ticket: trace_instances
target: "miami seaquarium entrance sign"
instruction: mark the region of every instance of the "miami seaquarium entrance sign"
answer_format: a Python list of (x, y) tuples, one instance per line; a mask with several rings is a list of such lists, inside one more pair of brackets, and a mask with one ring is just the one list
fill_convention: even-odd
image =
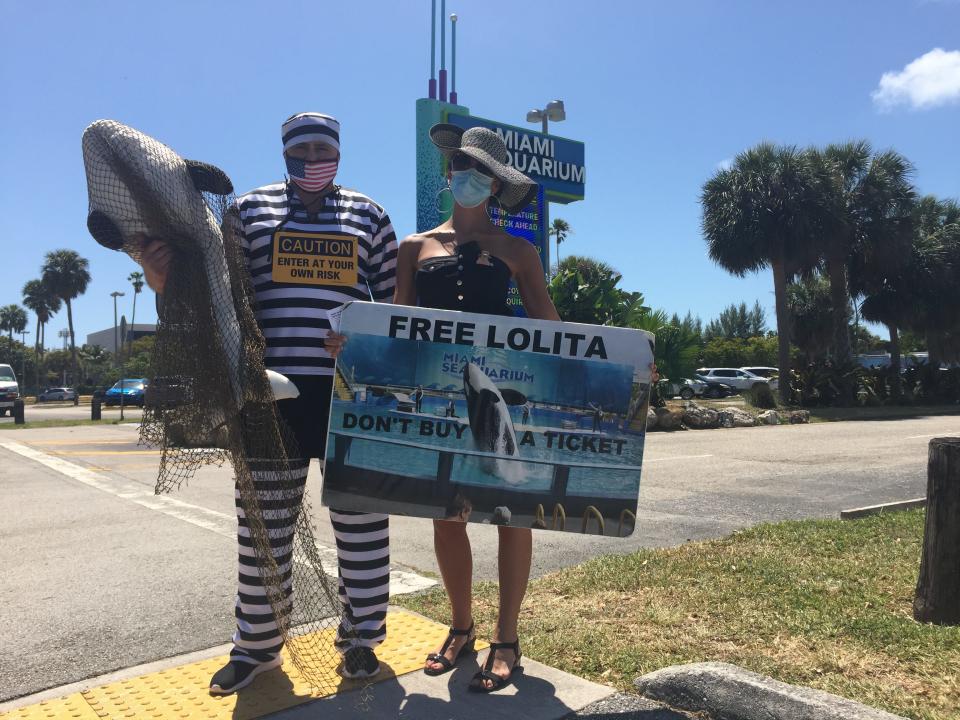
[[(493, 205), (491, 212), (493, 220), (511, 234), (527, 239), (537, 247), (545, 270), (550, 268), (549, 244), (547, 233), (548, 202), (564, 204), (584, 199), (585, 182), (585, 152), (584, 143), (470, 115), (467, 107), (425, 98), (416, 102), (417, 126), (417, 231), (422, 232), (443, 223), (452, 213), (452, 198), (447, 188), (447, 164), (442, 155), (429, 140), (428, 129), (436, 123), (445, 122), (467, 129), (478, 126), (489, 128), (503, 137), (508, 153), (508, 163), (536, 181), (541, 189), (530, 205), (513, 216), (501, 212)], [(510, 304), (519, 309), (519, 297), (514, 287), (511, 294)]]

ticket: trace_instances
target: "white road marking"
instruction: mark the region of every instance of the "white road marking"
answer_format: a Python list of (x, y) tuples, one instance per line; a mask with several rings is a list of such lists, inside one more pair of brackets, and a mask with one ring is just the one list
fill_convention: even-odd
[(714, 454), (701, 454), (699, 455), (688, 455), (674, 456), (659, 458), (650, 458), (644, 459), (644, 464), (654, 462), (668, 461), (675, 460), (697, 459), (714, 457)]
[[(157, 495), (140, 484), (109, 477), (77, 464), (17, 442), (0, 442), (0, 447), (34, 461), (74, 480), (101, 491), (210, 531), (234, 541), (236, 537), (236, 517), (179, 500), (167, 495)], [(391, 569), (391, 594), (396, 595), (415, 592), (435, 586), (436, 581), (413, 572)], [(333, 577), (337, 576), (337, 559), (336, 550), (318, 543), (317, 548), (325, 571)]]
[(906, 437), (906, 439), (915, 439), (941, 437), (949, 437), (957, 435), (960, 435), (960, 431), (942, 432), (937, 433), (920, 435), (910, 436)]

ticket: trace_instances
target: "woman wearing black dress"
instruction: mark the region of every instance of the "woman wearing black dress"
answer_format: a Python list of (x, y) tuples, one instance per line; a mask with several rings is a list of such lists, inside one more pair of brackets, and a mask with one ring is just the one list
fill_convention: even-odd
[[(525, 240), (512, 236), (491, 222), (487, 209), (492, 197), (506, 212), (516, 212), (529, 203), (537, 189), (531, 179), (507, 165), (507, 150), (500, 136), (486, 128), (463, 129), (442, 123), (431, 128), (430, 138), (449, 161), (449, 180), (455, 203), (451, 219), (436, 228), (407, 238), (399, 246), (394, 303), (491, 314), (511, 315), (506, 298), (511, 277), (516, 283), (529, 318), (560, 320), (547, 291), (542, 265), (536, 248)], [(469, 686), (471, 690), (487, 693), (507, 685), (520, 659), (517, 622), (531, 567), (532, 537), (530, 529), (500, 525), (498, 558), (500, 591), (499, 614), (488, 658)], [(475, 637), (472, 614), (472, 553), (464, 522), (438, 520), (434, 522), (435, 553), (452, 609), (453, 628), (443, 646), (426, 660), (425, 673), (435, 676), (449, 671), (459, 657), (473, 650)]]

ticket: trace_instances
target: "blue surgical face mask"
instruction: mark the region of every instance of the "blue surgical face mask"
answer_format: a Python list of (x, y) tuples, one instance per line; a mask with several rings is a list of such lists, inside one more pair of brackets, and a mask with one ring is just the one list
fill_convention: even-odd
[(465, 208), (473, 208), (482, 204), (490, 197), (493, 179), (473, 168), (461, 171), (452, 171), (450, 188), (456, 203)]

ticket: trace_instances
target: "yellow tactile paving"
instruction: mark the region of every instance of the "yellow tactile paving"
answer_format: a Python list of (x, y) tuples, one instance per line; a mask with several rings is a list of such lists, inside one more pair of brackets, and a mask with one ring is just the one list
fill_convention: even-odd
[[(344, 681), (336, 673), (335, 661), (332, 657), (330, 666), (322, 669), (326, 692), (314, 691), (289, 661), (280, 669), (260, 675), (252, 685), (234, 696), (213, 697), (207, 692), (209, 677), (227, 661), (226, 655), (94, 688), (62, 699), (30, 706), (0, 715), (0, 720), (44, 720), (51, 718), (86, 720), (119, 720), (123, 718), (150, 720), (220, 720), (250, 720), (332, 694), (337, 691), (355, 689), (361, 685), (355, 681)], [(404, 611), (391, 611), (388, 620), (388, 638), (376, 651), (383, 669), (373, 683), (422, 668), (425, 657), (441, 643), (447, 632), (446, 627)], [(333, 643), (333, 629), (308, 636), (310, 642)]]
[(102, 717), (88, 704), (79, 692), (65, 697), (39, 703), (1, 714), (0, 718), (4, 720), (98, 720)]

